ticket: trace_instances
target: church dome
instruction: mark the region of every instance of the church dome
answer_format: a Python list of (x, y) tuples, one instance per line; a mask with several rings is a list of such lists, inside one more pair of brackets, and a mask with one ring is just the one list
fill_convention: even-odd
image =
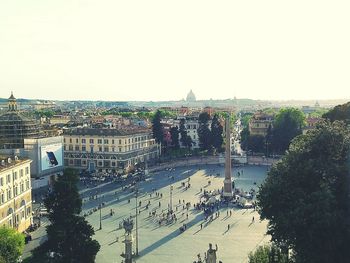
[(33, 120), (31, 120), (21, 115), (17, 110), (17, 105), (16, 100), (12, 93), (9, 99), (9, 103), (8, 112), (0, 116), (0, 149), (16, 149), (24, 147), (24, 138), (34, 138), (39, 136), (39, 125)]
[(196, 101), (196, 97), (192, 90), (191, 89), (187, 96), (186, 101)]

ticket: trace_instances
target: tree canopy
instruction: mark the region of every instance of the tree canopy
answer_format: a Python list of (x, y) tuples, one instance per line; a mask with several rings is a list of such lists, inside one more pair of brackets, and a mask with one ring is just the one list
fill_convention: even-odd
[(23, 251), (25, 242), (24, 241), (24, 235), (20, 233), (19, 233), (14, 229), (7, 227), (3, 226), (1, 227), (0, 228), (0, 262), (9, 263), (17, 262)]
[(170, 132), (171, 134), (171, 144), (174, 149), (179, 149), (180, 145), (179, 144), (179, 131), (177, 126), (173, 127), (172, 126)]
[(305, 135), (298, 136), (294, 139), (282, 161), (273, 166), (265, 181), (259, 189), (258, 198), (259, 211), (262, 219), (269, 219), (268, 234), (272, 235), (272, 240), (281, 248), (290, 248), (294, 253), (294, 261), (298, 263), (335, 263), (348, 262), (350, 257), (349, 245), (350, 241), (350, 189), (349, 158), (350, 140), (349, 131), (342, 122), (320, 122), (315, 129), (310, 131)]
[(199, 126), (197, 130), (199, 142), (199, 145), (202, 150), (206, 150), (210, 151), (212, 148), (212, 134), (209, 128), (209, 124), (210, 116), (207, 112), (203, 112), (199, 114), (198, 120)]
[(281, 249), (280, 249), (274, 245), (263, 245), (265, 246), (260, 246), (253, 252), (249, 253), (248, 259), (248, 263), (288, 263), (288, 257), (286, 254), (282, 253)]
[(333, 121), (338, 120), (343, 121), (348, 124), (350, 124), (350, 102), (347, 102), (347, 103), (340, 105), (337, 106), (332, 109), (324, 114), (323, 113), (323, 117), (328, 119), (333, 122)]
[(219, 121), (218, 115), (215, 114), (212, 120), (211, 126), (211, 130), (212, 144), (215, 149), (219, 152), (222, 152), (223, 148), (223, 127)]
[(69, 262), (73, 263), (84, 262), (91, 263), (95, 262), (95, 257), (100, 248), (100, 246), (97, 241), (91, 238), (94, 234), (94, 230), (83, 217), (79, 215), (81, 211), (82, 202), (77, 189), (78, 177), (74, 169), (68, 169), (53, 183), (53, 190), (44, 201), (46, 207), (49, 213), (48, 217), (51, 223), (47, 228), (47, 240), (43, 244), (33, 251), (33, 262), (51, 262), (64, 263)]
[(154, 137), (157, 143), (163, 143), (164, 139), (163, 134), (163, 127), (161, 123), (161, 112), (158, 110), (154, 116), (152, 122), (153, 139)]
[(272, 150), (278, 153), (282, 154), (287, 150), (292, 139), (298, 135), (302, 134), (302, 127), (304, 126), (305, 118), (304, 114), (298, 109), (294, 108), (285, 108), (280, 110), (276, 116), (273, 124), (272, 139)]

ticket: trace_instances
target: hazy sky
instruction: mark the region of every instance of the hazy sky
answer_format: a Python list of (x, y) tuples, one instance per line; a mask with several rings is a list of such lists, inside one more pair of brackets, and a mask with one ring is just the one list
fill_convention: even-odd
[(139, 100), (178, 100), (184, 98), (191, 88), (199, 99), (245, 97), (256, 99), (313, 99), (350, 98), (350, 0), (295, 0), (291, 1), (277, 0), (213, 1), (201, 0), (79, 0), (0, 0), (0, 97), (8, 97), (12, 89), (16, 97), (52, 99)]

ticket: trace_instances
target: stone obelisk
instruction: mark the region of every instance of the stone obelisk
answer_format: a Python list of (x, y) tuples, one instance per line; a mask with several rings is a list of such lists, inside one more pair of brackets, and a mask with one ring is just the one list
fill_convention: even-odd
[(224, 187), (223, 196), (229, 198), (233, 196), (232, 184), (231, 165), (231, 148), (230, 129), (230, 121), (229, 117), (230, 116), (226, 117), (225, 125), (226, 141), (225, 161), (225, 172)]

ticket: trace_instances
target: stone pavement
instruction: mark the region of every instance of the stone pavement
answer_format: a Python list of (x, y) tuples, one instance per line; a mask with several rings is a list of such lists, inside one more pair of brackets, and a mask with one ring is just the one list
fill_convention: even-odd
[[(251, 209), (225, 208), (220, 208), (220, 216), (208, 224), (204, 219), (203, 211), (193, 210), (193, 204), (199, 202), (200, 188), (208, 190), (222, 189), (224, 170), (222, 166), (212, 165), (201, 166), (199, 171), (197, 166), (177, 168), (173, 171), (161, 171), (153, 174), (144, 182), (139, 183), (141, 206), (141, 212), (138, 217), (139, 231), (139, 256), (135, 262), (153, 263), (158, 262), (175, 262), (182, 263), (195, 261), (197, 253), (205, 254), (209, 243), (219, 246), (218, 258), (225, 263), (232, 262), (247, 262), (247, 254), (259, 245), (269, 241), (269, 237), (265, 235), (267, 222), (260, 222), (258, 213)], [(99, 226), (99, 210), (86, 218), (97, 231), (95, 238), (101, 243), (101, 249), (97, 256), (96, 263), (122, 262), (121, 254), (124, 250), (123, 238), (124, 230), (118, 227), (123, 218), (135, 215), (135, 196), (131, 189), (122, 190), (120, 185), (114, 183), (101, 186), (97, 193), (101, 192), (101, 199), (84, 202), (84, 209), (87, 210), (98, 206), (99, 202), (104, 202), (105, 205), (102, 210), (102, 230), (98, 230)], [(237, 168), (234, 168), (236, 187), (246, 190), (257, 187), (265, 177), (267, 167), (247, 166), (238, 168), (245, 172), (237, 179)], [(176, 223), (159, 225), (156, 217), (149, 216), (149, 212), (155, 209), (158, 215), (162, 210), (167, 211), (170, 200), (170, 185), (173, 185), (172, 200), (174, 211), (178, 205), (176, 213), (178, 219)], [(191, 186), (187, 191), (182, 187), (181, 182), (188, 182), (189, 177)], [(192, 203), (189, 211), (183, 209), (183, 201)], [(181, 234), (179, 229), (185, 223), (188, 229)], [(162, 197), (157, 197), (154, 192), (150, 198), (150, 194), (154, 188)], [(232, 210), (232, 215), (227, 217), (227, 210)], [(115, 211), (114, 215), (110, 217), (110, 209)], [(144, 208), (150, 200), (150, 205), (148, 209)], [(85, 196), (90, 194), (86, 191)], [(211, 181), (210, 186), (207, 181)], [(95, 188), (92, 192), (96, 193)]]

